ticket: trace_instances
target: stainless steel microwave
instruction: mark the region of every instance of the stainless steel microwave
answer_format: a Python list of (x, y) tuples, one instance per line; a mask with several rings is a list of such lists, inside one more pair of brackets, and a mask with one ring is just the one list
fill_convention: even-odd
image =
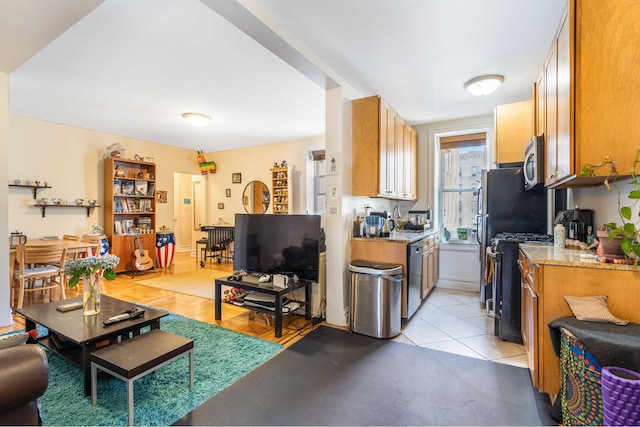
[(544, 136), (534, 136), (530, 141), (525, 149), (524, 172), (525, 189), (528, 190), (535, 188), (544, 184), (544, 170), (545, 166), (544, 157)]

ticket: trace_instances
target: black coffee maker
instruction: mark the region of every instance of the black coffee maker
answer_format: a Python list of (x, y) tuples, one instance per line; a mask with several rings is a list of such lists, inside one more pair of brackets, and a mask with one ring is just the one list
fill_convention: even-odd
[[(580, 221), (584, 224), (584, 228), (585, 236), (591, 229), (591, 233), (595, 233), (596, 230), (594, 228), (593, 210), (587, 209), (579, 209), (579, 217)], [(558, 212), (554, 221), (554, 227), (558, 224), (562, 224), (566, 230), (569, 230), (569, 223), (574, 219), (574, 215), (575, 209), (569, 210), (562, 210)]]

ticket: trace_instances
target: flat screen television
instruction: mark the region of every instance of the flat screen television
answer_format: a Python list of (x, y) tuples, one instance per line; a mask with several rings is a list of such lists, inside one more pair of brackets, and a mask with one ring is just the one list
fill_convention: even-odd
[(318, 282), (319, 258), (319, 251), (321, 236), (320, 215), (236, 214), (235, 219), (234, 244), (234, 270), (245, 270), (250, 273), (283, 274), (291, 276), (295, 275), (300, 279)]

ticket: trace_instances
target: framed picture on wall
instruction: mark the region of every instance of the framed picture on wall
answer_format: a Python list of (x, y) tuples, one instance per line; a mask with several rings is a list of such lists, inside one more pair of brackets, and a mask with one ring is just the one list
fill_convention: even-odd
[(241, 173), (233, 173), (232, 176), (232, 183), (241, 183)]
[(167, 191), (159, 190), (157, 191), (156, 192), (156, 199), (157, 203), (167, 203)]
[(218, 203), (218, 209), (224, 209), (224, 203)]
[(226, 189), (226, 197), (231, 197), (231, 189)]

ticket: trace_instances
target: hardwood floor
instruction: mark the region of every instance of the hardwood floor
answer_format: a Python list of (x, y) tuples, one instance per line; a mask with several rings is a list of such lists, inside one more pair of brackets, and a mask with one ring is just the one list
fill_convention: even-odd
[[(312, 331), (312, 325), (302, 316), (292, 316), (283, 318), (283, 335), (280, 339), (274, 336), (273, 320), (270, 316), (247, 309), (229, 304), (223, 304), (221, 321), (214, 321), (214, 304), (213, 300), (188, 295), (137, 284), (136, 281), (159, 276), (177, 274), (201, 268), (193, 257), (187, 252), (175, 253), (173, 265), (167, 270), (155, 269), (150, 273), (132, 278), (130, 273), (122, 273), (113, 281), (103, 280), (104, 286), (104, 294), (123, 300), (157, 307), (193, 319), (218, 325), (222, 327), (281, 344), (288, 347), (307, 334)], [(212, 264), (207, 263), (204, 268), (213, 271), (213, 277), (225, 276), (233, 272), (232, 263), (217, 264), (214, 260)], [(25, 297), (25, 305), (35, 304), (49, 301), (48, 291), (44, 291), (44, 297), (38, 292), (30, 293), (30, 298)], [(4, 333), (14, 330), (24, 328), (24, 319), (19, 315), (14, 314), (14, 325), (0, 328), (0, 333)], [(76, 289), (67, 289), (67, 297), (76, 296)], [(58, 300), (58, 291), (54, 290), (53, 301)]]

